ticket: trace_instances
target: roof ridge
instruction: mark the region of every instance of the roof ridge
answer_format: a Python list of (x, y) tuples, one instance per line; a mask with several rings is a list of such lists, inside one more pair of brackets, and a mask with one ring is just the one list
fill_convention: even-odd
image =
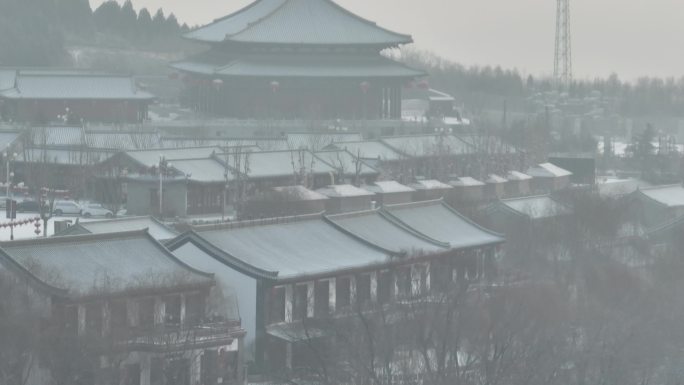
[(263, 226), (268, 226), (280, 224), (288, 224), (320, 219), (324, 218), (324, 212), (317, 213), (282, 217), (269, 218), (222, 223), (223, 224), (211, 224), (191, 226), (193, 232), (199, 233), (207, 231), (230, 230)]
[(138, 236), (143, 236), (148, 233), (147, 229), (137, 230), (119, 232), (105, 233), (97, 234), (69, 235), (58, 237), (37, 238), (18, 240), (0, 242), (0, 249), (5, 248), (9, 248), (28, 245), (29, 246), (34, 246), (54, 244), (74, 243), (97, 240), (110, 240), (130, 238)]
[(356, 14), (341, 6), (335, 2), (331, 0), (323, 0), (334, 7), (350, 16), (362, 22), (375, 27), (387, 33), (407, 39), (408, 40), (402, 44), (409, 44), (413, 42), (413, 37), (409, 34), (404, 34), (396, 32), (380, 26), (375, 22), (374, 22)]
[[(232, 37), (236, 36), (247, 31), (258, 24), (274, 15), (287, 4), (293, 0), (282, 0), (282, 3), (269, 12), (264, 16), (261, 17), (254, 21), (246, 23), (246, 27), (230, 35), (226, 35), (226, 38), (229, 36)], [(263, 0), (258, 0), (253, 3), (256, 4)]]
[(537, 195), (527, 196), (511, 198), (501, 199), (498, 201), (505, 202), (523, 200), (529, 199), (546, 197), (552, 200), (554, 200), (551, 196), (551, 194), (541, 194)]

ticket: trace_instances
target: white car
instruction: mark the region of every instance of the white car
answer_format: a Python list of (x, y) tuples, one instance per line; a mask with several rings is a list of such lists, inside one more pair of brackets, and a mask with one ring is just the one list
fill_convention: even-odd
[(83, 205), (81, 215), (87, 218), (100, 216), (101, 217), (112, 218), (114, 215), (112, 211), (104, 207), (100, 204), (94, 203), (90, 203)]
[(78, 203), (71, 201), (54, 201), (53, 212), (55, 216), (61, 216), (65, 214), (72, 215), (77, 215), (81, 214), (82, 208)]

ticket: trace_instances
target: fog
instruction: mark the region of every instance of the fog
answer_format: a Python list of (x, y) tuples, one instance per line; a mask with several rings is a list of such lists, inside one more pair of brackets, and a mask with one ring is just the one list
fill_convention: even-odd
[[(427, 49), (465, 65), (500, 65), (506, 68), (516, 68), (523, 72), (539, 75), (552, 73), (555, 14), (555, 0), (519, 0), (515, 1), (483, 0), (478, 1), (464, 0), (337, 0), (340, 4), (365, 17), (391, 29), (412, 34), (418, 48)], [(684, 66), (684, 53), (675, 48), (679, 37), (684, 35), (684, 26), (680, 19), (684, 11), (684, 3), (677, 0), (629, 1), (610, 0), (575, 0), (571, 2), (574, 64), (575, 73), (578, 78), (605, 77), (616, 71), (624, 79), (632, 79), (644, 75), (681, 77)], [(133, 0), (136, 7), (163, 8), (174, 13), (182, 20), (192, 25), (200, 25), (236, 10), (250, 2), (246, 0), (199, 0), (190, 2), (183, 0)], [(90, 0), (95, 7), (101, 0)], [(658, 20), (654, 24), (645, 20)]]

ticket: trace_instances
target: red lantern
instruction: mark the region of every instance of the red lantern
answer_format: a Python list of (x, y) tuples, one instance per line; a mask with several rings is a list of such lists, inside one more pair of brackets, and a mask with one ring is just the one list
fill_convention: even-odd
[(174, 80), (178, 80), (180, 75), (176, 72), (171, 72), (173, 73), (169, 74), (169, 79)]
[(366, 81), (364, 81), (360, 83), (361, 92), (362, 91), (366, 95), (370, 88), (370, 83)]
[(429, 89), (430, 86), (428, 81), (427, 80), (423, 80), (418, 83), (418, 87), (421, 89)]
[(270, 85), (273, 93), (275, 93), (279, 90), (280, 86), (280, 84), (279, 82), (274, 80), (274, 81), (271, 82)]

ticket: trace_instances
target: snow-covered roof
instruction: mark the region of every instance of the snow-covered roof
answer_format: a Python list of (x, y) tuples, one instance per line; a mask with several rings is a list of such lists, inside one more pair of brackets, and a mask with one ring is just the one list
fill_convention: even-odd
[(383, 143), (379, 141), (360, 141), (356, 142), (338, 142), (333, 145), (337, 148), (346, 150), (355, 156), (364, 159), (372, 159), (382, 161), (395, 161), (405, 159), (405, 156)]
[(511, 181), (525, 181), (533, 179), (532, 176), (523, 173), (518, 171), (511, 171), (507, 174), (506, 178)]
[(628, 195), (641, 188), (642, 189), (652, 187), (651, 183), (638, 179), (632, 178), (626, 179), (608, 178), (606, 179), (598, 178), (597, 188), (600, 195), (604, 197), (618, 197)]
[(292, 149), (301, 149), (301, 148), (318, 151), (336, 142), (358, 141), (362, 141), (364, 137), (359, 133), (333, 132), (324, 132), (320, 133), (290, 133), (286, 134), (288, 146)]
[(226, 167), (220, 162), (213, 158), (205, 158), (203, 159), (183, 159), (170, 162), (173, 168), (181, 173), (189, 180), (202, 183), (219, 183), (233, 180), (234, 176), (230, 171), (226, 174)]
[(191, 285), (209, 285), (213, 283), (211, 275), (192, 269), (178, 260), (163, 246), (154, 239), (145, 231), (57, 237), (0, 243), (0, 262), (14, 263), (42, 282), (57, 289), (64, 290), (72, 297), (99, 295), (108, 295), (130, 291), (165, 289)]
[(384, 206), (383, 210), (401, 224), (430, 238), (442, 242), (450, 244), (451, 248), (461, 248), (474, 247), (500, 243), (504, 240), (502, 236), (486, 229), (476, 224), (445, 204), (441, 200)]
[(300, 185), (295, 186), (285, 186), (277, 187), (273, 188), (273, 190), (286, 196), (291, 196), (293, 201), (314, 201), (325, 200), (329, 199), (328, 197), (315, 191), (308, 189)]
[(370, 175), (375, 175), (379, 174), (379, 171), (365, 163), (360, 159), (357, 160), (352, 154), (345, 150), (330, 150), (328, 151), (320, 151), (315, 153), (316, 157), (338, 170), (343, 171), (344, 175), (356, 176), (357, 167), (359, 171), (359, 175), (365, 176)]
[[(262, 178), (285, 177), (292, 176), (301, 172), (317, 174), (334, 174), (336, 170), (331, 166), (315, 157), (309, 150), (296, 150), (292, 151), (266, 151), (249, 153), (248, 162), (249, 169), (247, 173), (248, 177), (257, 179)], [(239, 171), (244, 172), (244, 169)]]
[(395, 181), (377, 181), (373, 183), (375, 184), (363, 186), (363, 188), (374, 193), (378, 194), (401, 193), (410, 193), (416, 190), (408, 186), (403, 185)]
[(381, 138), (381, 141), (396, 151), (410, 157), (429, 157), (441, 155), (456, 155), (465, 154), (472, 150), (472, 146), (454, 135), (430, 134), (432, 135), (416, 135), (385, 137)]
[(491, 174), (488, 176), (488, 180), (487, 178), (486, 183), (493, 184), (502, 184), (508, 182), (508, 180), (507, 179), (495, 174)]
[(331, 0), (257, 0), (241, 10), (219, 19), (208, 25), (196, 29), (186, 34), (185, 38), (211, 43), (230, 41), (242, 43), (257, 43), (295, 45), (368, 45), (385, 47), (413, 42), (411, 37), (386, 30), (344, 9)]
[(640, 193), (653, 200), (667, 207), (680, 207), (684, 206), (684, 186), (677, 184), (678, 185), (659, 186), (644, 188), (640, 190)]
[(416, 232), (413, 232), (389, 220), (378, 211), (368, 211), (369, 212), (333, 215), (327, 216), (327, 219), (337, 226), (364, 240), (369, 241), (384, 248), (399, 253), (405, 253), (408, 255), (421, 255), (427, 253), (443, 252), (449, 249), (449, 245), (436, 241)]
[(167, 148), (161, 149), (147, 150), (127, 151), (126, 155), (142, 165), (150, 168), (158, 166), (160, 161), (160, 157), (172, 162), (184, 159), (194, 159), (209, 158), (212, 154), (219, 153), (223, 151), (221, 148), (213, 146), (206, 147)]
[(507, 208), (532, 219), (537, 219), (548, 218), (569, 213), (569, 209), (565, 206), (552, 199), (549, 195), (544, 195), (542, 196), (536, 196), (502, 200), (501, 203), (507, 207)]
[(449, 184), (456, 187), (474, 187), (483, 186), (486, 184), (474, 178), (470, 177), (459, 177), (458, 179), (450, 181)]
[(443, 183), (437, 180), (420, 180), (416, 182), (411, 184), (410, 183), (410, 187), (416, 190), (439, 190), (450, 189), (454, 188), (451, 185)]
[(257, 221), (251, 223), (220, 227), (210, 226), (195, 228), (195, 233), (205, 241), (222, 252), (224, 257), (230, 257), (233, 263), (246, 264), (247, 268), (276, 273), (278, 278), (283, 279), (304, 276), (322, 274), (388, 262), (391, 258), (392, 253), (361, 241), (341, 231), (318, 215), (295, 218), (288, 222), (282, 218), (272, 223), (261, 224)]
[(533, 166), (528, 169), (526, 173), (527, 174), (533, 177), (542, 178), (556, 178), (570, 176), (573, 174), (571, 172), (561, 168), (551, 163), (543, 163), (536, 166)]
[(359, 197), (366, 196), (374, 196), (374, 193), (351, 185), (333, 185), (327, 187), (316, 190), (319, 193), (331, 198)]
[[(0, 97), (11, 99), (41, 99), (62, 100), (67, 99), (80, 100), (87, 99), (110, 100), (152, 100), (155, 96), (139, 89), (132, 77), (119, 75), (87, 72), (65, 71), (49, 71), (15, 70), (11, 88), (0, 89)], [(6, 73), (2, 78), (10, 78)], [(4, 80), (6, 86), (9, 80)]]
[(147, 230), (152, 237), (158, 240), (167, 240), (176, 237), (178, 233), (152, 217), (145, 216), (139, 217), (128, 217), (113, 219), (86, 221), (79, 221), (78, 225), (75, 225), (66, 230), (67, 233), (56, 234), (57, 236), (64, 235), (68, 235), (69, 230), (77, 226), (81, 228), (83, 233), (98, 234), (104, 234), (122, 232)]

